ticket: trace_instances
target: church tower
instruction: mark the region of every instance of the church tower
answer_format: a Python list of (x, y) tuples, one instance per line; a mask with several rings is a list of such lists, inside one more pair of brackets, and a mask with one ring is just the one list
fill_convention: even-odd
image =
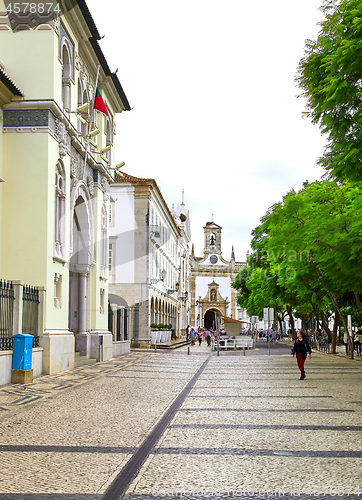
[(212, 254), (216, 254), (221, 255), (221, 234), (222, 228), (218, 225), (213, 222), (207, 222), (204, 228), (204, 254), (207, 255)]
[(191, 325), (198, 327), (211, 328), (220, 323), (226, 318), (238, 319), (238, 308), (236, 300), (236, 290), (231, 286), (238, 273), (246, 263), (235, 261), (234, 247), (232, 247), (231, 256), (229, 261), (223, 258), (222, 254), (221, 239), (222, 227), (217, 224), (212, 220), (212, 222), (207, 222), (203, 229), (204, 231), (204, 248), (202, 257), (196, 257), (193, 248), (191, 258)]

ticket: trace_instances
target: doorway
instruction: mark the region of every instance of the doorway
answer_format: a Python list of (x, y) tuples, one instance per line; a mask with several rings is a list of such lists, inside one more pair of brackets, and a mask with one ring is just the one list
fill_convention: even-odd
[(220, 313), (215, 309), (210, 309), (205, 313), (204, 318), (204, 326), (207, 330), (211, 328), (216, 330), (217, 328), (218, 321), (217, 319)]
[(73, 332), (75, 336), (75, 351), (81, 353), (81, 355), (88, 355), (89, 348), (88, 335), (88, 311), (89, 307), (88, 294), (88, 284), (91, 261), (91, 229), (89, 213), (85, 196), (79, 195), (76, 200), (73, 213), (72, 222), (72, 239), (71, 244), (72, 252), (70, 260), (69, 285), (69, 317), (68, 324), (69, 330)]

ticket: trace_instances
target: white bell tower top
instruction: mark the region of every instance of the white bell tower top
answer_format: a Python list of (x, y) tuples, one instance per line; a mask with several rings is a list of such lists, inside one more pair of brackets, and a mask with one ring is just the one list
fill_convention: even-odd
[(207, 222), (204, 228), (204, 255), (212, 254), (216, 254), (221, 255), (221, 234), (222, 228), (218, 225), (212, 221), (213, 222)]

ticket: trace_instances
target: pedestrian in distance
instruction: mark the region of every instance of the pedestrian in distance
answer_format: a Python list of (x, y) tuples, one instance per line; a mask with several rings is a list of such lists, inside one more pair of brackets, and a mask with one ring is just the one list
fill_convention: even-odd
[(273, 329), (271, 329), (271, 338), (274, 345), (277, 341), (277, 332)]
[(190, 336), (190, 326), (188, 325), (186, 329), (186, 340), (188, 343)]
[(297, 338), (292, 349), (292, 356), (296, 355), (297, 359), (297, 363), (301, 373), (300, 380), (305, 379), (306, 375), (304, 368), (304, 364), (308, 353), (311, 359), (311, 349), (306, 339), (305, 331), (301, 330), (297, 332)]
[(349, 347), (348, 335), (346, 332), (344, 335), (344, 342), (346, 353), (346, 355), (348, 355)]
[(191, 328), (190, 333), (191, 346), (192, 345), (196, 344), (195, 343), (195, 332), (194, 328)]
[(206, 332), (206, 336), (207, 346), (211, 346), (211, 333), (208, 329)]
[(199, 345), (200, 346), (201, 346), (202, 340), (202, 333), (200, 330), (197, 334)]
[(357, 355), (361, 355), (362, 334), (362, 330), (360, 329), (356, 332), (355, 336), (355, 340), (356, 352)]

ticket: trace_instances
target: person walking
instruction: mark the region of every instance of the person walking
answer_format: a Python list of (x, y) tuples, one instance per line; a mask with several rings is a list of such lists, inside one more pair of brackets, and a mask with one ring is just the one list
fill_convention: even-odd
[(348, 355), (349, 347), (348, 335), (346, 332), (344, 335), (344, 342), (346, 353), (346, 355)]
[(195, 343), (195, 332), (194, 328), (191, 328), (190, 333), (191, 346), (192, 345), (196, 344)]
[(197, 337), (199, 344), (200, 347), (203, 339), (203, 335), (202, 331), (198, 331), (197, 333)]
[(305, 333), (302, 329), (297, 332), (297, 338), (292, 349), (292, 356), (296, 355), (297, 359), (297, 363), (301, 373), (300, 380), (305, 379), (306, 375), (304, 368), (304, 364), (308, 353), (309, 353), (309, 358), (311, 358), (311, 348), (307, 342)]
[(355, 342), (356, 350), (356, 354), (361, 356), (362, 332), (361, 328), (360, 330), (359, 328), (355, 335)]
[(277, 333), (272, 327), (271, 332), (271, 337), (273, 344), (276, 344), (277, 340)]
[(358, 331), (357, 329), (356, 338), (357, 355), (361, 356), (362, 344), (362, 331), (360, 328)]
[(211, 346), (211, 332), (208, 330), (207, 329), (205, 333), (206, 333), (207, 346)]

